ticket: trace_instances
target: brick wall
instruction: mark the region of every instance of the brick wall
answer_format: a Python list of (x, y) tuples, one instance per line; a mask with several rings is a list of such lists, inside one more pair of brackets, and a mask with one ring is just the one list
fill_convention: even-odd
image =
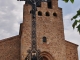
[[(47, 8), (47, 3), (46, 2), (42, 2), (41, 5), (41, 7), (37, 7), (36, 17), (36, 21), (37, 25), (36, 28), (37, 32), (36, 30), (37, 37), (37, 41), (38, 49), (42, 50), (41, 51), (41, 52), (45, 51), (50, 53), (54, 58), (56, 60), (66, 60), (66, 56), (64, 55), (66, 55), (65, 50), (66, 52), (65, 48), (64, 39), (64, 31), (63, 24), (62, 13), (62, 9), (57, 7), (57, 5), (58, 5), (56, 0), (54, 0), (53, 4), (54, 2), (56, 7), (54, 10), (54, 6), (52, 9)], [(31, 6), (27, 4), (28, 5), (24, 5), (23, 14), (23, 26), (21, 40), (21, 60), (24, 60), (26, 58), (27, 54), (27, 50), (30, 49), (31, 49), (31, 13), (30, 15)], [(44, 36), (47, 37), (47, 43), (44, 44), (42, 41), (42, 39)], [(38, 11), (41, 11), (42, 12), (42, 16), (40, 16), (38, 15)], [(45, 16), (46, 11), (47, 13), (48, 11), (50, 16)], [(54, 16), (53, 13), (56, 13), (57, 15), (58, 16)]]
[[(57, 1), (54, 0), (55, 5), (52, 5), (55, 6), (56, 6), (54, 10), (54, 7), (51, 9), (47, 8), (47, 6), (46, 2), (42, 2), (42, 7), (38, 7), (37, 10), (36, 15), (37, 13), (37, 22), (36, 20), (37, 24), (37, 30), (36, 28), (37, 34), (37, 42), (38, 46), (37, 44), (38, 48), (39, 50), (40, 48), (41, 52), (45, 51), (51, 54), (54, 59), (55, 60), (66, 60), (66, 55), (65, 50), (66, 50), (64, 42), (64, 31), (63, 24), (62, 13), (62, 9), (58, 8), (56, 5), (57, 5)], [(45, 43), (44, 44), (42, 40), (44, 39), (41, 39), (45, 36), (47, 38), (47, 42)], [(38, 11), (41, 11), (42, 12), (42, 16), (40, 16), (38, 15)], [(49, 16), (46, 16), (46, 12), (50, 13), (49, 14)], [(56, 13), (57, 16), (53, 15), (53, 13)]]
[(78, 45), (72, 43), (67, 41), (65, 41), (66, 45), (66, 54), (67, 60), (78, 60), (78, 50), (77, 49)]
[(20, 37), (19, 36), (15, 36), (13, 37), (1, 40), (0, 41), (0, 60), (20, 60)]
[(19, 59), (24, 60), (25, 60), (26, 56), (27, 56), (27, 50), (30, 49), (31, 45), (31, 13), (30, 15), (31, 6), (29, 5), (24, 5), (23, 12), (23, 21), (22, 28), (21, 41), (21, 58)]

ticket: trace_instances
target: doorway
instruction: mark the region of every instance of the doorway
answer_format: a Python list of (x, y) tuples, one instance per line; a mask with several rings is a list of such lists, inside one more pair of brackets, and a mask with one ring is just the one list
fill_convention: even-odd
[(51, 54), (45, 51), (43, 53), (42, 51), (40, 55), (42, 56), (42, 59), (40, 60), (54, 60)]
[(48, 60), (48, 58), (44, 56), (43, 57), (42, 56), (43, 60)]

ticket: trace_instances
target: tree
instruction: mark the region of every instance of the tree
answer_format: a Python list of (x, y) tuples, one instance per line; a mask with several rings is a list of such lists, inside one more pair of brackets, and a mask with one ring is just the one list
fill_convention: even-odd
[[(71, 18), (71, 21), (75, 20), (74, 21), (72, 25), (73, 29), (76, 28), (77, 28), (77, 29), (80, 34), (80, 19), (78, 19), (80, 16), (80, 8), (75, 15)], [(72, 3), (74, 3), (74, 0), (62, 0), (67, 3), (70, 1)]]

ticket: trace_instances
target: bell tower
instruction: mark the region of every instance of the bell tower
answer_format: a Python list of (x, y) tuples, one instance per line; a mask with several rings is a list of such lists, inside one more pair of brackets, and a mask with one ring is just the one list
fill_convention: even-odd
[[(64, 31), (63, 24), (62, 13), (62, 9), (58, 7), (58, 0), (45, 0), (45, 2), (41, 2), (38, 6), (37, 4), (36, 19), (36, 40), (37, 44), (36, 42), (37, 47), (41, 52), (40, 54), (43, 58), (45, 60), (66, 60), (66, 56), (64, 55), (66, 55), (65, 51), (66, 51), (64, 40)], [(24, 4), (23, 13), (23, 22), (21, 28), (22, 28), (21, 30), (21, 34), (20, 32), (21, 36), (21, 60), (25, 60), (25, 59), (28, 54), (27, 52), (30, 48), (31, 50), (31, 43), (32, 45), (31, 38), (32, 24), (31, 20), (32, 21), (31, 13), (31, 9), (32, 9), (31, 5), (27, 4)]]
[(37, 7), (37, 13), (36, 11), (37, 19), (37, 23), (36, 21), (37, 25), (37, 30), (36, 28), (37, 34), (37, 44), (39, 49), (41, 50), (43, 57), (47, 57), (44, 59), (48, 58), (48, 60), (66, 60), (66, 56), (64, 55), (66, 55), (65, 50), (66, 50), (64, 40), (65, 42), (64, 37), (64, 33), (63, 22), (62, 13), (62, 9), (58, 7), (58, 1), (56, 0), (52, 0), (48, 2), (43, 2), (41, 3), (41, 7)]

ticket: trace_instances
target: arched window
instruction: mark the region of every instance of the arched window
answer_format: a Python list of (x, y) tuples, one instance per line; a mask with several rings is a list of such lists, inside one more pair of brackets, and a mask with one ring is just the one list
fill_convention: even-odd
[(50, 16), (49, 12), (46, 12), (46, 16)]
[(51, 9), (52, 8), (52, 4), (51, 0), (47, 2), (48, 9), (49, 7)]
[(41, 16), (42, 16), (42, 12), (40, 11), (38, 11), (38, 15)]
[(53, 16), (57, 17), (57, 15), (54, 11)]
[(47, 42), (47, 38), (45, 37), (43, 37), (43, 42)]

